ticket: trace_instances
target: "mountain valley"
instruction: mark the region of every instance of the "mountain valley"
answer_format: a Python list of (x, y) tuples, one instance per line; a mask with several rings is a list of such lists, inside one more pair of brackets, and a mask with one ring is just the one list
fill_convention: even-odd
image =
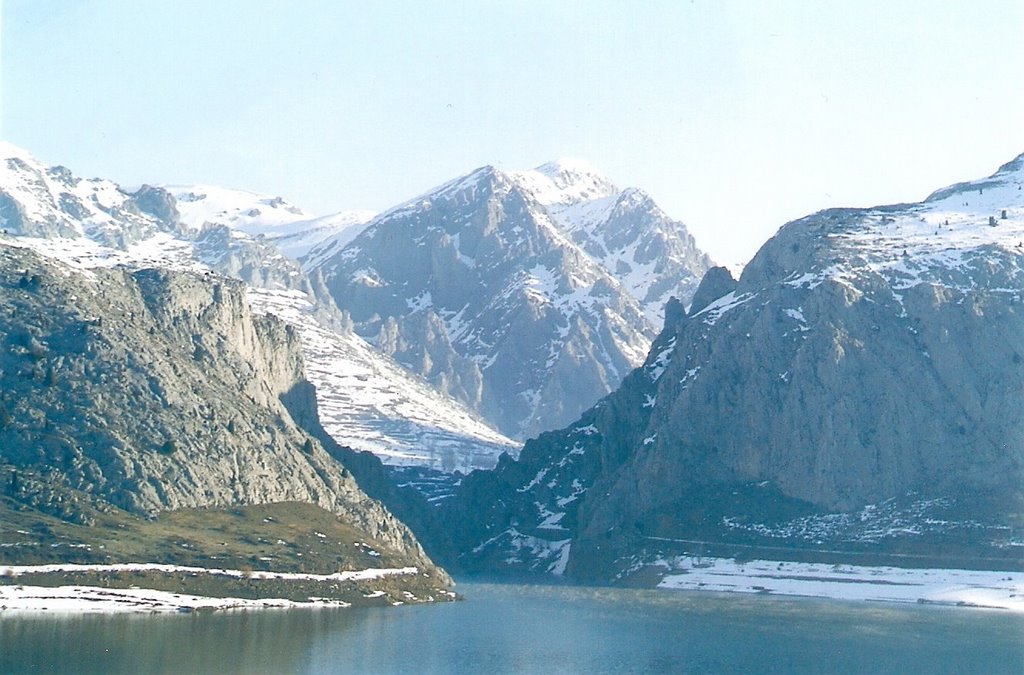
[[(387, 597), (447, 598), (445, 568), (466, 572), (552, 575), (582, 582), (656, 585), (681, 556), (1023, 569), (1024, 347), (1024, 156), (985, 179), (950, 186), (915, 204), (823, 211), (784, 225), (735, 278), (702, 253), (687, 230), (638, 189), (620, 189), (582, 162), (563, 160), (516, 173), (485, 166), (389, 210), (318, 217), (275, 197), (207, 186), (124, 187), (44, 165), (6, 143), (0, 178), (0, 335), (1, 339), (0, 459), (1, 507), (18, 529), (3, 532), (4, 562), (121, 563), (103, 527), (129, 530), (155, 557), (179, 565), (213, 566), (208, 537), (167, 550), (149, 523), (199, 513), (245, 525), (223, 560), (259, 571), (327, 573), (371, 562), (363, 554), (334, 556), (308, 535), (278, 556), (256, 517), (337, 521), (339, 546), (379, 551), (395, 569), (424, 569), (423, 579), (387, 578)], [(337, 597), (347, 603), (385, 588), (363, 585)], [(67, 543), (43, 554), (40, 542)]]

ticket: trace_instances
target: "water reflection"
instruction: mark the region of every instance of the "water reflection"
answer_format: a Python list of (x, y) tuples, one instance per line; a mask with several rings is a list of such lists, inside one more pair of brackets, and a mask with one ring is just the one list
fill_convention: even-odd
[(452, 604), (366, 610), (278, 611), (190, 616), (112, 616), (15, 618), (0, 613), (0, 672), (72, 672), (353, 673), (658, 672), (1024, 672), (1024, 617), (1003, 612), (694, 593), (508, 585), (466, 584), (459, 587), (469, 600)]
[(171, 615), (95, 615), (81, 616), (39, 614), (16, 619), (10, 614), (0, 617), (0, 672), (157, 673), (291, 673), (305, 660), (310, 644), (324, 634), (337, 634), (359, 620), (352, 612), (324, 611), (273, 610), (227, 614)]

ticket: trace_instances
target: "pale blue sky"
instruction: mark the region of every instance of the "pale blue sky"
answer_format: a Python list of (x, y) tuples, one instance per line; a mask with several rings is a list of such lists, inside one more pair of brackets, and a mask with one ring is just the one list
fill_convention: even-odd
[(709, 1), (641, 2), (381, 2), (217, 0), (2, 0), (1, 135), (45, 161), (125, 182), (212, 183), (278, 194), (316, 213), (356, 208), (382, 209), (483, 164), (520, 170), (560, 156), (585, 158), (619, 184), (643, 187), (670, 213), (688, 224), (702, 246), (721, 262), (745, 261), (784, 221), (830, 206), (916, 200), (944, 184), (986, 175), (1024, 149), (1024, 3), (1019, 0), (802, 2)]

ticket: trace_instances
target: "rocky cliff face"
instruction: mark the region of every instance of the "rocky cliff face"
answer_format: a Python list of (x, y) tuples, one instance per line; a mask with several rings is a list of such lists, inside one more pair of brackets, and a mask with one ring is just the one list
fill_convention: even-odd
[[(1024, 281), (1024, 159), (1018, 157), (990, 178), (941, 190), (921, 204), (825, 211), (786, 225), (758, 253), (735, 284), (722, 270), (709, 272), (687, 316), (677, 305), (641, 370), (568, 429), (528, 442), (518, 462), (505, 462), (492, 474), (473, 474), (451, 507), (453, 522), (468, 518), (459, 546), (469, 566), (503, 566), (509, 560), (522, 567), (608, 580), (669, 540), (780, 541), (805, 547), (828, 538), (832, 545), (866, 546), (870, 542), (913, 547), (940, 540), (964, 555), (1005, 555), (1024, 509)], [(852, 524), (887, 509), (903, 514), (868, 534)], [(489, 493), (491, 507), (478, 508)]]
[(506, 434), (523, 438), (565, 424), (614, 387), (640, 360), (659, 324), (663, 300), (674, 293), (688, 298), (697, 277), (708, 267), (708, 259), (697, 250), (682, 224), (668, 219), (640, 191), (620, 191), (594, 172), (562, 163), (547, 165), (530, 172), (506, 173), (487, 166), (377, 217), (360, 236), (338, 252), (331, 242), (311, 252), (304, 265), (320, 270), (338, 305), (350, 312), (358, 330), (438, 387), (476, 409)]
[(75, 519), (74, 500), (84, 494), (136, 513), (149, 514), (168, 509), (295, 501), (319, 504), (383, 543), (430, 565), (412, 534), (385, 509), (362, 492), (349, 473), (297, 423), (284, 404), (315, 420), (315, 401), (305, 377), (297, 332), (276, 319), (251, 314), (244, 284), (224, 278), (163, 270), (76, 270), (7, 241), (0, 248), (0, 376), (0, 458), (8, 497), (65, 518)]

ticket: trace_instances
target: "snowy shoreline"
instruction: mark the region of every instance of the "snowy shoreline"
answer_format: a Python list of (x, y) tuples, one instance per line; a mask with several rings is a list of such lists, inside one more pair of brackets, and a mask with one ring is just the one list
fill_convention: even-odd
[(1024, 613), (1024, 572), (947, 569), (921, 569), (757, 560), (741, 562), (732, 559), (683, 556), (659, 561), (655, 564), (667, 569), (657, 587), (661, 589), (763, 594), (840, 600), (930, 604), (949, 606), (1008, 610), (1017, 613)]
[(101, 572), (142, 572), (151, 571), (171, 573), (207, 574), (213, 576), (223, 576), (239, 578), (320, 581), (324, 582), (333, 581), (370, 580), (395, 575), (411, 575), (419, 573), (419, 569), (415, 567), (391, 568), (371, 568), (353, 571), (344, 571), (326, 575), (318, 574), (225, 569), (152, 563), (96, 564), (68, 564), (58, 563), (39, 565), (0, 565), (0, 576), (17, 577), (30, 574)]
[(0, 586), (0, 621), (7, 612), (59, 614), (166, 613), (184, 613), (196, 611), (350, 607), (351, 603), (338, 600), (324, 600), (312, 602), (298, 602), (280, 598), (255, 599), (207, 597), (138, 588), (118, 589), (71, 585), (58, 587), (20, 586)]
[[(739, 562), (733, 559), (684, 556), (660, 560), (653, 566), (665, 569), (657, 589), (756, 594), (852, 601), (889, 602), (1006, 610), (1024, 614), (1024, 573), (1017, 572), (929, 568), (922, 569), (758, 560)], [(50, 587), (26, 585), (0, 585), (0, 618), (8, 612), (85, 614), (104, 613), (178, 613), (200, 611), (348, 607), (352, 604), (341, 600), (312, 598), (308, 603), (279, 598), (252, 599), (228, 597), (207, 597), (141, 588), (116, 589), (77, 585)], [(326, 575), (230, 570), (143, 563), (112, 565), (72, 565), (0, 566), (0, 575), (11, 577), (50, 573), (151, 571), (273, 579), (327, 581), (380, 579), (388, 576), (418, 574), (416, 567), (359, 570)]]
[[(315, 608), (350, 607), (351, 603), (340, 600), (313, 598), (307, 603), (280, 598), (263, 598), (209, 597), (134, 587), (123, 589), (71, 584), (53, 587), (17, 584), (0, 586), (0, 618), (7, 612), (51, 613), (164, 613), (281, 608)], [(391, 576), (417, 575), (420, 571), (415, 567), (370, 569), (340, 572), (326, 575), (205, 568), (149, 563), (103, 565), (54, 564), (23, 566), (14, 565), (0, 566), (0, 577), (15, 578), (27, 575), (61, 573), (82, 573), (157, 572), (272, 580), (329, 582), (376, 580)], [(375, 591), (363, 597), (376, 597), (383, 594)]]

